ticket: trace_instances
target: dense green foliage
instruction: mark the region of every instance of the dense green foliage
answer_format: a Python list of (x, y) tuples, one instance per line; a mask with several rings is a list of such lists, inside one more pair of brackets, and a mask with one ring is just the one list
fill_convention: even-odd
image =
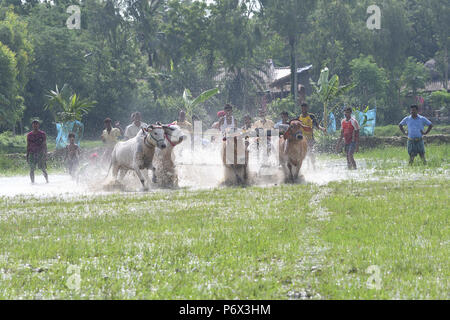
[[(0, 11), (0, 129), (20, 131), (27, 127), (30, 119), (37, 116), (43, 120), (43, 128), (50, 133), (54, 132), (54, 117), (44, 107), (48, 101), (46, 94), (57, 86), (69, 85), (77, 95), (97, 103), (84, 120), (88, 134), (97, 136), (105, 116), (127, 123), (131, 112), (139, 110), (147, 122), (174, 120), (183, 104), (183, 91), (188, 88), (194, 97), (211, 88), (220, 88), (220, 93), (202, 104), (198, 116), (209, 124), (215, 120), (215, 114), (228, 102), (236, 106), (239, 114), (256, 114), (260, 104), (259, 94), (265, 90), (263, 80), (268, 58), (277, 66), (290, 66), (293, 71), (298, 66), (313, 64), (311, 79), (317, 83), (322, 68), (328, 67), (331, 75), (338, 75), (341, 83), (354, 83), (354, 89), (329, 104), (345, 103), (357, 106), (377, 106), (380, 125), (396, 123), (407, 111), (406, 106), (429, 78), (423, 63), (432, 58), (436, 59), (437, 77), (444, 82), (448, 77), (448, 59), (449, 31), (447, 21), (450, 9), (449, 1), (393, 0), (320, 0), (316, 1), (224, 0), (209, 1), (153, 0), (87, 0), (80, 2), (75, 0), (42, 1), (28, 0), (1, 0)], [(381, 30), (370, 30), (366, 27), (367, 9), (373, 3), (381, 7)], [(81, 7), (81, 29), (67, 29), (68, 6), (74, 4)], [(321, 119), (324, 104), (314, 94), (306, 98)]]

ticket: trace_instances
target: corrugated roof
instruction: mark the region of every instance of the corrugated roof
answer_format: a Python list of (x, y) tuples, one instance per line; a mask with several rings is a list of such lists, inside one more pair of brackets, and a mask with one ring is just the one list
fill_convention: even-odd
[[(444, 83), (440, 81), (434, 81), (427, 83), (424, 90), (427, 92), (432, 92), (439, 91), (443, 89), (444, 89)], [(450, 90), (450, 81), (447, 85), (447, 90)]]
[[(273, 79), (269, 86), (271, 88), (280, 86), (285, 84), (285, 82), (290, 81), (290, 77), (291, 73), (290, 71), (290, 67), (286, 67), (278, 69), (287, 69), (287, 73), (285, 73), (285, 75), (279, 78), (275, 79)], [(301, 74), (301, 73), (309, 70), (312, 69), (313, 66), (312, 65), (308, 65), (308, 66), (297, 68), (297, 74)]]

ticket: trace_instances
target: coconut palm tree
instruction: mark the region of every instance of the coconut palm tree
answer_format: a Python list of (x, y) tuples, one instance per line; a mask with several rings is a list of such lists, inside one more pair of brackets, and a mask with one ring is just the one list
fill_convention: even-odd
[(67, 122), (76, 120), (81, 121), (82, 117), (88, 113), (94, 106), (98, 102), (94, 101), (90, 101), (89, 99), (81, 99), (76, 93), (70, 94), (70, 88), (65, 84), (60, 91), (57, 85), (55, 90), (50, 90), (46, 96), (49, 100), (45, 106), (45, 110), (50, 110), (54, 117), (56, 122)]

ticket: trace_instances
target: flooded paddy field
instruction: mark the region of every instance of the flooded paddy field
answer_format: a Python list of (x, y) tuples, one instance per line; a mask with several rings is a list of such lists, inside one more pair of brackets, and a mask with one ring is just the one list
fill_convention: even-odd
[(256, 177), (253, 186), (226, 188), (219, 185), (224, 174), (219, 166), (192, 166), (180, 164), (178, 172), (180, 188), (176, 190), (153, 188), (148, 192), (141, 192), (133, 174), (127, 174), (124, 190), (112, 191), (103, 189), (100, 183), (78, 183), (65, 174), (50, 175), (49, 185), (37, 172), (35, 185), (31, 185), (28, 176), (0, 177), (0, 298), (5, 299), (357, 299), (449, 299), (449, 179), (448, 145), (429, 147), (428, 167), (418, 163), (411, 167), (406, 164), (404, 148), (364, 152), (357, 156), (358, 171), (346, 170), (344, 157), (320, 155), (314, 171), (307, 162), (302, 171), (306, 180), (300, 184), (284, 184), (274, 179), (278, 173), (274, 173), (269, 180)]

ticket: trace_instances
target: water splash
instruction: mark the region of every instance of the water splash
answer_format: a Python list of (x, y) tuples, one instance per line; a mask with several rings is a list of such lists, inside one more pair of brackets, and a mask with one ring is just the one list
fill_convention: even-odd
[[(107, 188), (113, 179), (105, 180), (106, 170), (91, 170), (77, 181), (66, 174), (56, 174), (50, 175), (50, 183), (46, 184), (44, 178), (36, 171), (36, 183), (32, 186), (29, 176), (0, 177), (0, 196), (11, 197), (22, 195), (41, 197), (68, 197), (82, 195), (99, 195), (122, 192), (136, 192), (141, 190), (141, 184), (135, 173), (130, 171), (125, 177), (120, 188)], [(184, 143), (174, 149), (176, 169), (178, 173), (178, 183), (180, 188), (197, 189), (209, 189), (221, 186), (224, 176), (221, 154), (222, 141), (204, 146), (198, 146), (192, 152), (190, 144)], [(358, 181), (375, 181), (387, 179), (419, 179), (428, 173), (422, 172), (403, 174), (407, 163), (400, 163), (395, 169), (379, 171), (376, 167), (376, 159), (357, 159), (358, 170), (347, 170), (346, 161), (343, 157), (339, 159), (317, 159), (314, 170), (309, 160), (304, 162), (301, 171), (305, 178), (305, 182), (320, 185), (325, 185), (333, 181), (353, 180)], [(250, 184), (265, 187), (271, 187), (283, 183), (283, 173), (275, 158), (276, 154), (272, 153), (266, 158), (256, 152), (256, 144), (250, 144), (249, 169)], [(435, 174), (444, 175), (448, 174), (448, 170), (441, 171), (437, 170)], [(158, 190), (158, 185), (152, 185), (150, 191)]]

